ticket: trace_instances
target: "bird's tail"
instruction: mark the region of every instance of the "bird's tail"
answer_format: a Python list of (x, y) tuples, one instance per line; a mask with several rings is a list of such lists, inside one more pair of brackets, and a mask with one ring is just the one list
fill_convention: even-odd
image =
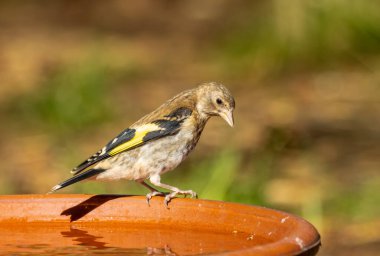
[(48, 191), (48, 194), (51, 193), (68, 186), (80, 181), (87, 179), (105, 171), (104, 169), (89, 169), (89, 170), (74, 176), (73, 177), (62, 182), (53, 187), (49, 193)]

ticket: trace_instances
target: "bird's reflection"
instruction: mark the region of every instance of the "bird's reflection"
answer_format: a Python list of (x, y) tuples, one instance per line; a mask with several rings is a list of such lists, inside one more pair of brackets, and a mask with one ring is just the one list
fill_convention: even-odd
[(72, 238), (76, 245), (84, 246), (99, 249), (113, 248), (112, 247), (106, 246), (106, 242), (97, 241), (102, 238), (104, 237), (95, 236), (90, 234), (86, 231), (80, 230), (81, 229), (70, 228), (70, 231), (62, 231), (61, 233), (63, 237), (68, 237)]
[(163, 248), (159, 248), (147, 247), (147, 255), (161, 255), (172, 256), (176, 256), (177, 254), (173, 252), (169, 246), (167, 245)]
[(144, 248), (118, 248), (110, 246), (107, 246), (107, 243), (100, 241), (104, 237), (91, 235), (88, 231), (86, 231), (71, 227), (69, 231), (62, 231), (61, 234), (63, 237), (72, 238), (75, 245), (87, 247), (91, 249), (101, 250), (110, 249), (114, 249), (120, 252), (124, 252), (128, 255), (144, 254), (151, 255), (159, 255), (176, 256), (177, 254), (171, 250), (171, 248), (167, 245), (163, 248), (148, 247)]

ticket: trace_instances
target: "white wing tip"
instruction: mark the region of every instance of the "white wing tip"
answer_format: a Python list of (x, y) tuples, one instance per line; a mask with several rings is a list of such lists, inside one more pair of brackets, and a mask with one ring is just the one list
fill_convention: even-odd
[(55, 191), (60, 189), (61, 188), (63, 187), (61, 185), (57, 185), (53, 187), (50, 192), (47, 193), (49, 194)]

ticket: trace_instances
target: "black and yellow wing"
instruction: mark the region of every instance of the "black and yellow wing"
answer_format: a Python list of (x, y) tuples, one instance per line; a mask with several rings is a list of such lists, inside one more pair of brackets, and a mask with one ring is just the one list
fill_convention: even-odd
[(144, 124), (136, 125), (126, 129), (112, 140), (104, 147), (101, 150), (73, 169), (74, 176), (58, 184), (51, 189), (50, 193), (75, 183), (89, 178), (99, 174), (107, 170), (97, 168), (89, 168), (93, 165), (101, 161), (114, 156), (122, 152), (128, 151), (143, 145), (153, 140), (156, 140), (168, 136), (175, 135), (180, 131), (182, 123), (190, 116), (192, 112), (191, 109), (182, 107), (175, 110), (161, 119), (158, 119)]
[(99, 151), (73, 169), (72, 173), (77, 174), (97, 163), (103, 160), (116, 155), (122, 152), (128, 151), (143, 145), (150, 141), (155, 140), (178, 133), (184, 120), (190, 116), (192, 112), (190, 108), (181, 107), (166, 115), (162, 119), (158, 119), (148, 123), (136, 126), (132, 128), (128, 128), (118, 135)]

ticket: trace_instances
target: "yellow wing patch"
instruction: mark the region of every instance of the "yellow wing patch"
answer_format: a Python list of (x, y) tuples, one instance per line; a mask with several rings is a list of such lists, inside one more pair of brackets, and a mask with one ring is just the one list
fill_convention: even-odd
[(129, 149), (139, 145), (143, 143), (143, 139), (147, 133), (159, 130), (161, 129), (158, 125), (154, 124), (147, 124), (140, 127), (136, 128), (135, 136), (130, 140), (118, 146), (111, 150), (108, 154), (111, 156), (117, 155), (118, 154)]

